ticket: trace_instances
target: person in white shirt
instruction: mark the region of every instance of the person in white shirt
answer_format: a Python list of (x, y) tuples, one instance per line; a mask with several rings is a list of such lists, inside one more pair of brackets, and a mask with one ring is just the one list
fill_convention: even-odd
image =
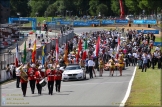
[(93, 74), (92, 71), (94, 66), (94, 62), (93, 61), (91, 56), (88, 62), (88, 68), (90, 76), (90, 79), (93, 78)]
[(21, 88), (19, 87), (20, 83), (20, 68), (22, 67), (18, 67), (17, 69), (16, 67), (16, 88)]
[(155, 49), (157, 51), (159, 51), (160, 49), (157, 45)]

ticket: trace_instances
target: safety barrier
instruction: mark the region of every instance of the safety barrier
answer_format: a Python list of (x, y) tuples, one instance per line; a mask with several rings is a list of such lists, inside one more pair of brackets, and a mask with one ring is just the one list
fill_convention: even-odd
[[(7, 64), (10, 64), (15, 63), (16, 55), (16, 53), (12, 53), (12, 54), (7, 53), (5, 54), (0, 55), (1, 60), (0, 63), (0, 69), (3, 70), (6, 68)], [(75, 35), (73, 31), (72, 31), (67, 34), (61, 35), (60, 34), (58, 39), (59, 43), (59, 47), (60, 46), (62, 45), (74, 37)], [(46, 54), (45, 52), (46, 56), (56, 44), (56, 38), (51, 38), (51, 42), (47, 43), (45, 43), (46, 50)], [(36, 51), (36, 59), (39, 59), (42, 55), (42, 49), (43, 43), (42, 46), (38, 47), (38, 49)], [(26, 62), (31, 62), (32, 50), (28, 49), (27, 53)], [(23, 50), (21, 50), (21, 51), (18, 56), (19, 56), (19, 59), (21, 63), (23, 60)]]

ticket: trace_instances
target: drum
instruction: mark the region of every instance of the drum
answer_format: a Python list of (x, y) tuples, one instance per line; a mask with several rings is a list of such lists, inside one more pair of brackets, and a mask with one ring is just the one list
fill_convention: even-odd
[(38, 83), (43, 87), (48, 83), (44, 80), (46, 79), (43, 79)]

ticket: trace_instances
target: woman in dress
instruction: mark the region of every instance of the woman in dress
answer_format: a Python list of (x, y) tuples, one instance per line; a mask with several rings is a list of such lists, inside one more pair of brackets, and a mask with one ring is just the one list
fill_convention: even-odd
[(122, 70), (124, 65), (123, 61), (124, 63), (124, 60), (122, 56), (120, 54), (118, 61), (118, 67), (120, 74), (121, 77), (122, 75)]
[(112, 75), (113, 77), (115, 66), (115, 61), (113, 57), (111, 57), (110, 61), (109, 59), (110, 67), (110, 75)]
[(103, 72), (104, 63), (101, 57), (99, 61), (99, 66), (100, 76), (102, 76)]

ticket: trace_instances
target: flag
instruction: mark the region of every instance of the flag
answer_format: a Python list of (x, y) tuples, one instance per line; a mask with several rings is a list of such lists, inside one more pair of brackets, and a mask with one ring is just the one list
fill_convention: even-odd
[(65, 53), (64, 60), (65, 64), (68, 65), (68, 43), (66, 41), (66, 46), (64, 52), (65, 52), (64, 55)]
[(83, 60), (85, 60), (87, 56), (87, 48), (88, 50), (87, 38), (84, 42), (84, 51), (82, 57)]
[(32, 63), (35, 63), (36, 49), (36, 41), (35, 39), (34, 44), (32, 54)]
[(16, 57), (15, 66), (18, 67), (19, 57), (19, 53), (18, 44), (17, 42), (16, 51)]
[(23, 59), (23, 63), (27, 62), (26, 61), (26, 42), (25, 40), (24, 49), (23, 54), (24, 52)]
[(79, 61), (79, 57), (81, 50), (82, 52), (82, 47), (81, 38), (79, 41), (78, 47), (77, 60), (77, 64)]
[(120, 37), (118, 37), (118, 41), (117, 52), (119, 51), (120, 45)]
[(97, 58), (98, 56), (100, 45), (100, 36), (98, 36), (98, 38), (96, 42), (96, 51), (95, 49), (96, 53)]
[(118, 37), (118, 46), (117, 47), (116, 58), (118, 58), (118, 56), (120, 45), (120, 37)]
[(58, 62), (59, 52), (58, 39), (56, 39), (56, 49), (55, 47), (56, 51), (55, 49), (56, 53), (56, 62)]
[(43, 46), (42, 51), (42, 65), (46, 64), (45, 63), (45, 46)]

